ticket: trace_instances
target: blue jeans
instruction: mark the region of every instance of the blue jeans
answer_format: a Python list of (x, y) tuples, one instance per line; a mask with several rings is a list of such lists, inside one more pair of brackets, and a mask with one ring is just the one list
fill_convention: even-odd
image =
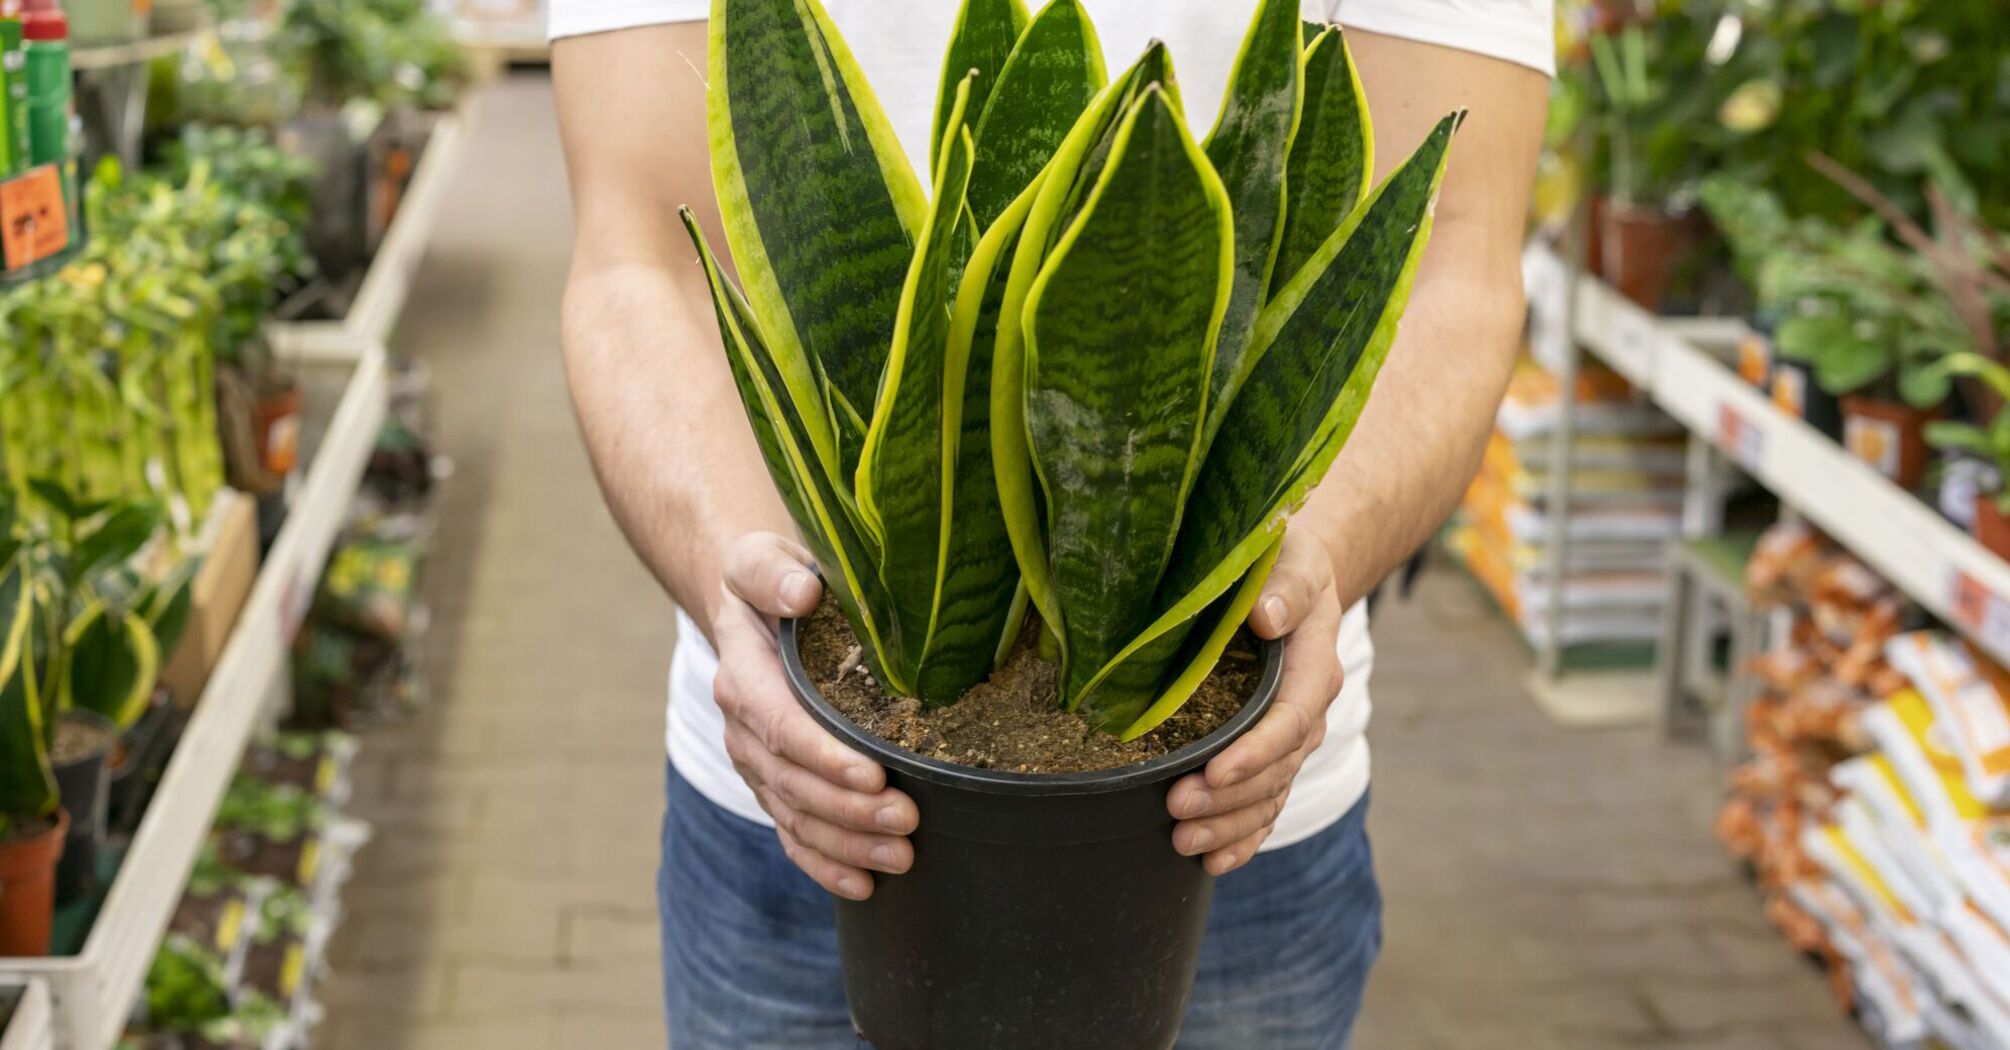
[[(702, 796), (673, 769), (669, 771), (659, 887), (666, 1006), (672, 1050), (859, 1050), (844, 997), (831, 898), (786, 859), (772, 830), (737, 817)], [(1334, 826), (1303, 842), (1264, 854), (1217, 884), (1190, 1006), (1175, 1050), (1345, 1050), (1369, 971), (1381, 945), (1381, 902), (1365, 827), (1366, 798)]]

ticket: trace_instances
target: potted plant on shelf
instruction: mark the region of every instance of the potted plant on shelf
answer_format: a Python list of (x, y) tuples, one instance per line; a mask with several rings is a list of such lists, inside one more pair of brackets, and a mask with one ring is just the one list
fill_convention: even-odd
[(123, 739), (149, 709), (163, 652), (163, 633), (171, 646), (186, 623), (191, 573), (179, 567), (159, 577), (149, 575), (138, 562), (161, 529), (163, 514), (150, 504), (103, 501), (82, 504), (59, 485), (38, 480), (30, 483), (51, 513), (48, 534), (29, 544), (33, 590), (45, 609), (46, 635), (43, 684), (54, 718), (49, 748), (56, 782), (72, 818), (56, 889), (59, 902), (78, 898), (94, 884), (97, 858), (106, 836), (113, 760)]
[(48, 949), (54, 903), (54, 875), (68, 832), (69, 817), (60, 807), (49, 752), (51, 711), (45, 701), (36, 663), (37, 650), (45, 637), (32, 589), (30, 564), (13, 536), (12, 509), (0, 506), (0, 717), (0, 956), (46, 955)]
[[(2010, 478), (2010, 408), (2000, 407), (1985, 422), (1937, 421), (1928, 425), (1925, 436), (1930, 445), (1945, 452), (1973, 457), (1989, 467), (1994, 476), (1994, 484), (1976, 492), (1971, 529), (1978, 542), (1997, 555), (2010, 560), (2010, 487), (2004, 483)], [(1951, 355), (1941, 366), (1950, 376), (1970, 378), (1983, 382), (1997, 395), (1999, 406), (2010, 403), (2010, 366), (1976, 352)]]
[(1972, 337), (1922, 261), (1889, 240), (1885, 225), (1872, 217), (1844, 230), (1816, 217), (1790, 218), (1776, 196), (1729, 176), (1705, 179), (1700, 199), (1731, 244), (1741, 270), (1754, 287), (1760, 316), (1767, 319), (1774, 353), (1772, 386), (1775, 402), (1838, 439), (1895, 482), (1908, 488), (1918, 483), (1926, 466), (1925, 424), (1947, 401), (1953, 388), (1948, 373), (1937, 366), (1948, 354), (1973, 347)]
[[(1446, 117), (1406, 162), (1375, 187), (1365, 100), (1338, 30), (1302, 35), (1294, 1), (1260, 3), (1212, 135), (1194, 141), (1166, 49), (1155, 45), (1108, 86), (1095, 35), (1077, 0), (1057, 0), (1031, 19), (1010, 0), (968, 0), (951, 45), (934, 126), (932, 203), (907, 165), (871, 90), (817, 0), (715, 0), (709, 74), (714, 178), (744, 293), (732, 283), (688, 211), (684, 219), (708, 272), (728, 360), (771, 475), (821, 566), (833, 601), (814, 618), (783, 625), (783, 655), (801, 702), (832, 733), (878, 760), (922, 811), (911, 872), (883, 879), (868, 902), (837, 902), (849, 1002), (860, 1033), (881, 1050), (948, 1047), (1163, 1048), (1172, 1044), (1190, 985), (1212, 884), (1200, 862), (1174, 852), (1165, 792), (1260, 718), (1275, 690), (1281, 650), (1237, 634), (1275, 559), (1286, 522), (1346, 442), (1396, 332), (1459, 114)], [(941, 736), (965, 703), (1020, 711), (1018, 726), (980, 741)]]

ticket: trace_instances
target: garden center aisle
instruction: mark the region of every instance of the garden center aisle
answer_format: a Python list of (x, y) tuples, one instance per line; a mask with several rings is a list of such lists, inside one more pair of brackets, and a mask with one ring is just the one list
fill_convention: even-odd
[[(439, 443), (458, 468), (444, 488), (442, 532), (425, 584), (436, 624), (427, 658), (435, 705), (411, 723), (369, 734), (356, 767), (356, 812), (377, 827), (349, 888), (317, 1045), (338, 1050), (628, 1050), (662, 1046), (653, 893), (662, 771), (661, 692), (672, 632), (671, 612), (602, 509), (570, 415), (555, 343), (570, 227), (548, 80), (519, 74), (479, 94), (470, 143), (394, 346), (437, 371)], [(1664, 745), (1648, 730), (1575, 734), (1551, 727), (1519, 691), (1528, 659), (1463, 578), (1434, 571), (1411, 603), (1390, 603), (1379, 616), (1374, 833), (1388, 904), (1388, 942), (1356, 1045), (1363, 1050), (1609, 1050), (1617, 1047), (1814, 1050), (1861, 1047), (1861, 1037), (1837, 1016), (1823, 980), (1781, 943), (1707, 831), (1716, 796), (1702, 750)]]

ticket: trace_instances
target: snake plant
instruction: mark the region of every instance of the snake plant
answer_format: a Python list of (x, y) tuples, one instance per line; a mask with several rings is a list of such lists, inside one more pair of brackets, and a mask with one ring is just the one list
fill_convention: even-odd
[(1286, 522), (1347, 441), (1393, 339), (1427, 235), (1457, 114), (1447, 116), (1380, 186), (1373, 185), (1373, 138), (1363, 90), (1339, 30), (1299, 22), (1296, 0), (1262, 0), (1246, 36), (1218, 121), (1203, 139), (1192, 134), (1168, 50), (1157, 44), (1110, 82), (1095, 31), (1078, 0), (1055, 0), (1033, 16), (1016, 0), (965, 0), (943, 69), (925, 193), (848, 47), (817, 0), (714, 0), (709, 38), (709, 132), (715, 188), (743, 291), (729, 279), (688, 210), (683, 214), (708, 276), (729, 362), (766, 463), (884, 689), (946, 704), (986, 676), (1017, 640), (1030, 602), (1060, 667), (1060, 701), (1102, 729), (1133, 738), (1158, 725), (1192, 695), (1253, 605), (1278, 552)]

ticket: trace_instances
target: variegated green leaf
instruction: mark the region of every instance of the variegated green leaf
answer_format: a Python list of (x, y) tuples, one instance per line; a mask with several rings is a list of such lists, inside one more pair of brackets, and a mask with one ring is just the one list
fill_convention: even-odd
[(979, 272), (978, 259), (992, 252), (992, 263), (1009, 256), (1011, 261), (997, 309), (990, 403), (990, 445), (1000, 504), (1013, 553), (1030, 599), (1049, 631), (1060, 631), (1066, 619), (1047, 567), (1046, 514), (1027, 443), (1024, 325), (1025, 303), (1053, 245), (1065, 228), (1064, 217), (1073, 213), (1078, 181), (1090, 155), (1116, 129), (1142, 78), (1168, 69), (1164, 47), (1156, 44), (1118, 81), (1101, 92), (1069, 133), (1040, 177), (1012, 206), (1026, 208), (1023, 224), (1015, 222), (1016, 232), (1002, 221), (987, 232), (964, 278), (957, 314), (974, 330), (981, 312), (990, 312), (985, 288), (973, 287), (971, 275)]
[(1074, 168), (1058, 223), (1054, 227), (1055, 237), (1072, 223), (1083, 207), (1090, 192), (1098, 182), (1110, 156), (1123, 116), (1132, 110), (1144, 92), (1155, 85), (1161, 88), (1176, 113), (1184, 112), (1169, 50), (1162, 42), (1154, 40), (1126, 73), (1099, 97), (1099, 103), (1107, 99), (1107, 105), (1093, 104), (1084, 119), (1090, 123), (1089, 142), (1081, 159)]
[(1063, 696), (1069, 700), (1151, 620), (1151, 600), (1178, 535), (1182, 506), (1194, 479), (1215, 341), (1232, 287), (1234, 233), (1225, 191), (1164, 90), (1156, 85), (1146, 88), (1119, 128), (1105, 172), (1037, 278), (1025, 305), (1025, 413), (1031, 453), (1047, 502), (1046, 540), (1055, 591), (1064, 610)]
[[(1211, 448), (1187, 507), (1178, 545), (1157, 599), (1162, 614), (1090, 682), (1085, 703), (1109, 727), (1143, 706), (1139, 698), (1158, 693), (1174, 665), (1185, 667), (1175, 685), (1201, 665), (1191, 649), (1193, 632), (1239, 583), (1246, 587), (1253, 567), (1279, 542), (1289, 516), (1324, 475), (1358, 417), (1395, 334), (1429, 230), (1429, 218), (1456, 118), (1447, 118), (1365, 208), (1358, 211), (1260, 316), (1253, 336), (1258, 359)], [(1166, 687), (1152, 710), (1159, 713), (1174, 691)]]
[(1264, 300), (1283, 225), (1287, 163), (1298, 118), (1301, 95), (1301, 24), (1297, 0), (1261, 0), (1233, 69), (1218, 122), (1206, 142), (1205, 151), (1227, 190), (1235, 221), (1235, 284), (1215, 354), (1208, 441), (1241, 378), (1251, 326)]
[(0, 815), (44, 817), (58, 805), (57, 791), (46, 746), (48, 716), (35, 674), (31, 650), (37, 627), (36, 606), (32, 599), (23, 562), (19, 557), (0, 567), (0, 667)]
[(1355, 422), (1395, 335), (1430, 228), (1430, 218), (1458, 114), (1442, 120), (1413, 154), (1340, 230), (1336, 231), (1260, 317), (1255, 334), (1260, 355), (1207, 459), (1190, 503), (1164, 597), (1188, 593), (1259, 532), (1275, 532), (1324, 469)]
[(65, 632), (70, 659), (64, 685), (69, 697), (68, 706), (95, 712), (122, 729), (130, 726), (144, 712), (158, 673), (161, 653), (156, 637), (138, 613), (111, 608), (98, 600), (91, 602)]
[(1304, 101), (1298, 130), (1290, 152), (1285, 226), (1270, 280), (1271, 293), (1296, 276), (1305, 263), (1358, 206), (1371, 188), (1374, 163), (1372, 127), (1366, 99), (1341, 30), (1329, 28), (1316, 38), (1304, 58)]
[(975, 128), (978, 162), (971, 179), (970, 200), (978, 231), (988, 230), (1005, 209), (1042, 170), (1104, 84), (1107, 76), (1099, 42), (1078, 0), (1054, 0), (1037, 14), (1011, 51)]
[[(828, 474), (847, 476), (852, 463), (840, 459), (840, 400), (859, 416), (870, 415), (892, 339), (899, 296), (927, 203), (878, 101), (818, 0), (714, 0), (710, 25), (708, 126), (715, 187), (730, 249), (747, 286), (749, 304), (777, 361), (792, 363), (780, 377), (798, 407), (808, 404), (814, 392), (825, 408), (802, 419), (816, 456)], [(832, 395), (811, 387), (828, 381)]]
[[(900, 667), (902, 677), (917, 683), (922, 700), (948, 701), (980, 679), (931, 678), (921, 685), (920, 672), (933, 635), (948, 548), (949, 506), (954, 451), (947, 402), (952, 393), (945, 385), (950, 290), (948, 270), (965, 201), (974, 149), (965, 119), (974, 74), (963, 82), (949, 118), (950, 139), (937, 170), (932, 210), (904, 288), (882, 396), (866, 440), (856, 490), (861, 511), (882, 539), (878, 571), (904, 638), (920, 642), (900, 655), (913, 663)], [(976, 664), (982, 669), (990, 654), (986, 650)], [(981, 640), (977, 649), (988, 650), (989, 640)]]
[(973, 71), (979, 74), (968, 90), (967, 110), (972, 121), (983, 112), (1002, 75), (1006, 62), (1028, 26), (1028, 13), (1023, 0), (964, 0), (951, 36), (940, 79), (929, 153), (931, 166), (940, 168), (945, 137), (959, 125), (951, 119), (962, 86)]
[(689, 208), (680, 213), (705, 268), (727, 357), (759, 448), (777, 489), (824, 572), (826, 584), (860, 633), (866, 661), (886, 689), (908, 693), (907, 681), (888, 657), (901, 651), (897, 622), (881, 613), (892, 608), (875, 571), (878, 550), (854, 514), (849, 493), (838, 489), (813, 455), (804, 413), (784, 378), (789, 368), (778, 359), (785, 352), (769, 347), (748, 302), (726, 277)]
[[(1197, 620), (1197, 628), (1187, 632), (1188, 637), (1201, 639), (1184, 661), (1184, 669), (1161, 691), (1150, 707), (1120, 731), (1121, 740), (1132, 740), (1157, 728), (1182, 707), (1216, 666), (1231, 640), (1254, 608), (1280, 552), (1284, 538), (1280, 535), (1269, 545), (1234, 589), (1215, 602)], [(1122, 709), (1116, 703), (1104, 708), (1093, 689), (1083, 709), (1094, 714), (1107, 714), (1113, 728), (1121, 723)], [(1149, 632), (1139, 640), (1147, 645), (1152, 644)], [(1111, 666), (1122, 665), (1121, 658)]]

